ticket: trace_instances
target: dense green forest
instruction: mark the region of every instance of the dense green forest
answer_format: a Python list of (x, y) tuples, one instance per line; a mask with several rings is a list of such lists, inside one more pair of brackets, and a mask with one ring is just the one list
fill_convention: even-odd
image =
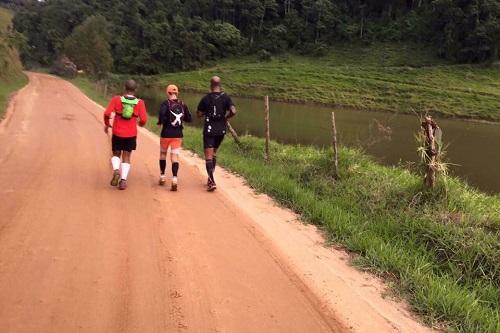
[(85, 50), (93, 56), (74, 60), (80, 67), (95, 73), (111, 70), (123, 73), (153, 74), (197, 68), (208, 61), (241, 54), (259, 54), (264, 60), (273, 54), (291, 51), (309, 55), (320, 55), (340, 43), (373, 43), (381, 41), (413, 41), (434, 49), (437, 55), (457, 63), (481, 63), (497, 60), (500, 41), (500, 2), (496, 0), (252, 0), (245, 1), (233, 0), (53, 0), (0, 0), (0, 4), (15, 7), (14, 28), (26, 37), (21, 56), (26, 66), (49, 65), (61, 53), (77, 55)]

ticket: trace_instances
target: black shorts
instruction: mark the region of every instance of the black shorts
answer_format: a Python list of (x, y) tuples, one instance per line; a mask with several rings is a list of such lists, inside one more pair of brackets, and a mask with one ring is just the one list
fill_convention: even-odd
[(130, 152), (134, 150), (136, 150), (137, 143), (136, 142), (136, 137), (134, 137), (124, 138), (113, 135), (112, 138), (112, 150), (115, 151), (125, 151)]
[(203, 141), (204, 147), (205, 149), (210, 148), (218, 149), (223, 141), (224, 139), (224, 135), (214, 136), (203, 135)]

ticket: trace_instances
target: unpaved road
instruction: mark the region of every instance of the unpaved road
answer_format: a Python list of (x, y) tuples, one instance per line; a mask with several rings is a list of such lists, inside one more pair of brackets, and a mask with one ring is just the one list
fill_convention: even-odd
[(102, 131), (101, 110), (75, 88), (63, 80), (40, 74), (30, 74), (30, 84), (19, 93), (13, 102), (13, 113), (0, 126), (0, 332), (9, 332), (315, 332), (344, 331), (333, 317), (287, 267), (267, 244), (266, 240), (251, 228), (248, 216), (218, 193), (206, 193), (203, 186), (205, 178), (193, 165), (181, 168), (181, 189), (175, 194), (156, 185), (158, 169), (157, 155), (158, 145), (143, 134), (139, 135), (138, 150), (133, 157), (128, 190), (122, 192), (110, 187), (109, 139)]

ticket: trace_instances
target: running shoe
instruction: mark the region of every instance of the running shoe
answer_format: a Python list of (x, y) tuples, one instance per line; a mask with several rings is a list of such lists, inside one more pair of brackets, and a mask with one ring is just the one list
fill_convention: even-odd
[(173, 178), (172, 181), (171, 187), (171, 191), (177, 191), (178, 183), (178, 182), (177, 178)]
[(159, 181), (159, 185), (162, 186), (166, 183), (166, 176), (164, 175), (160, 175)]
[(209, 181), (209, 182), (207, 186), (207, 190), (210, 192), (211, 192), (215, 191), (217, 187), (214, 181), (210, 180)]
[(120, 178), (121, 177), (120, 172), (119, 170), (115, 170), (113, 174), (113, 177), (110, 183), (111, 186), (117, 186), (119, 184)]
[(123, 179), (121, 181), (120, 179), (119, 186), (119, 190), (125, 190), (127, 187), (127, 181)]

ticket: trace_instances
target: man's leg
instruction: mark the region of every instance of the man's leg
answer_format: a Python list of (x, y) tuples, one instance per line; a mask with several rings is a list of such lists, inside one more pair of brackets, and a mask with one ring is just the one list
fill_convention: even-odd
[(115, 150), (111, 159), (111, 162), (113, 170), (113, 177), (110, 183), (112, 187), (113, 186), (117, 186), (119, 182), (121, 175), (120, 177), (121, 158), (120, 160), (121, 152), (122, 151), (116, 150)]
[(165, 174), (167, 162), (166, 161), (167, 151), (162, 148), (161, 148), (159, 161), (160, 171), (160, 176), (159, 185), (164, 185), (166, 181), (166, 177)]
[(174, 148), (171, 153), (172, 173), (173, 176), (171, 190), (176, 192), (177, 188), (178, 180), (177, 178), (179, 169), (179, 158), (180, 148)]
[(216, 173), (215, 172), (216, 167), (217, 163), (217, 154), (218, 150), (224, 139), (224, 136), (219, 136), (221, 137), (214, 137), (213, 148), (212, 159), (213, 163), (212, 174)]
[(214, 168), (213, 158), (214, 154), (214, 148), (205, 148), (205, 154), (206, 168), (209, 180), (210, 181), (214, 183), (215, 183), (213, 174)]
[(213, 164), (213, 170), (215, 173), (215, 169), (217, 164), (217, 148), (214, 148), (213, 157), (212, 156)]
[(125, 190), (127, 186), (127, 181), (128, 175), (130, 171), (131, 166), (130, 162), (131, 156), (131, 151), (123, 151), (122, 154), (122, 162), (121, 169), (122, 167), (121, 179), (119, 185), (119, 189), (121, 190)]

